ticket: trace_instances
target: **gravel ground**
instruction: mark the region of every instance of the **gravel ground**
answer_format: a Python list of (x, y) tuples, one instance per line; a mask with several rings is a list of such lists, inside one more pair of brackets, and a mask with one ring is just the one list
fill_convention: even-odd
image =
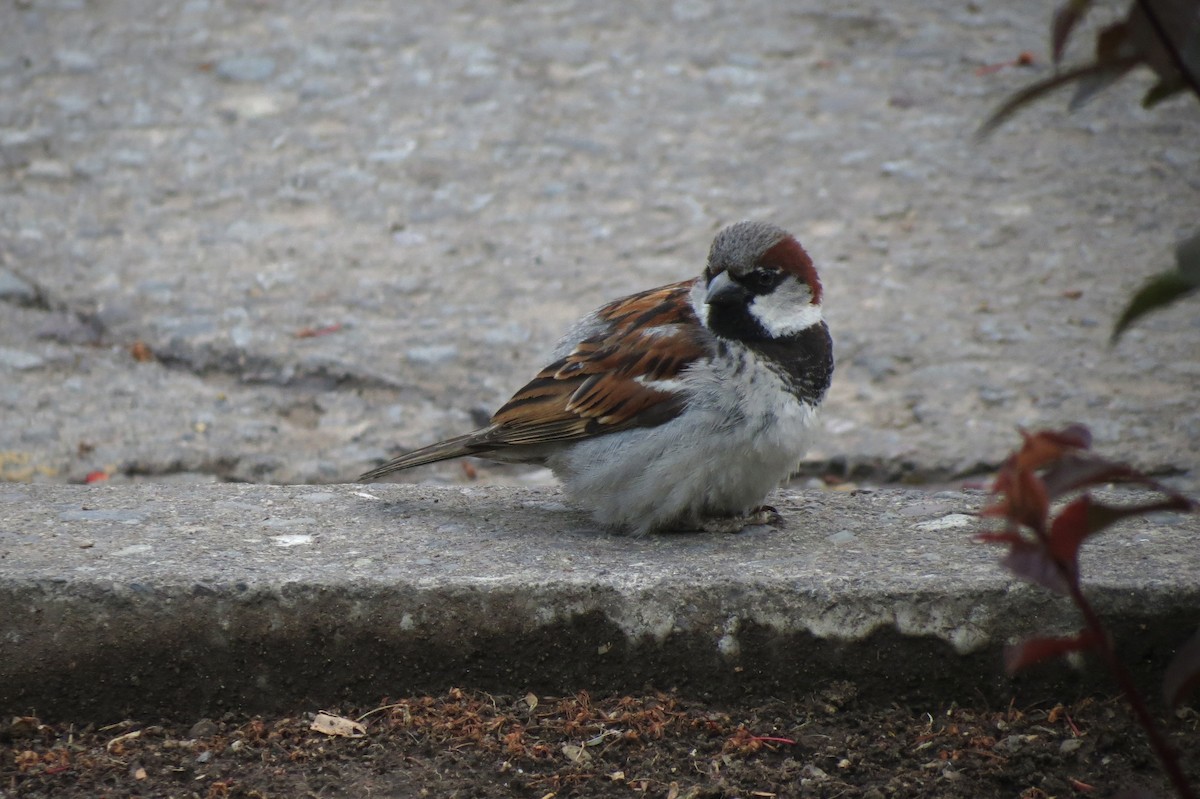
[[(446, 2), (303, 4), (52, 0), (0, 4), (0, 480), (343, 482), (394, 451), (466, 429), (523, 383), (570, 320), (616, 295), (698, 274), (713, 231), (733, 219), (768, 217), (797, 233), (821, 266), (839, 365), (809, 472), (878, 481), (942, 482), (990, 468), (1014, 445), (1013, 427), (1088, 423), (1100, 451), (1200, 489), (1195, 300), (1152, 318), (1110, 349), (1110, 323), (1143, 278), (1170, 265), (1173, 243), (1196, 229), (1199, 106), (1187, 97), (1146, 112), (1137, 104), (1150, 79), (1138, 74), (1073, 115), (1059, 98), (1033, 108), (981, 145), (970, 134), (1007, 93), (1045, 73), (1047, 2), (894, 4), (684, 0), (622, 4)], [(536, 708), (470, 694), (419, 699), (375, 716), (365, 739), (330, 739), (307, 731), (307, 718), (221, 718), (200, 729), (141, 721), (114, 730), (16, 720), (0, 731), (0, 796), (484, 795), (502, 789), (519, 796), (1059, 796), (1139, 782), (1162, 787), (1121, 707), (1099, 701), (1067, 708), (868, 707), (819, 695), (809, 704), (715, 707), (668, 696), (547, 699)], [(411, 475), (415, 479), (545, 482), (546, 474), (446, 465)], [(1200, 763), (1194, 716), (1171, 720), (1178, 743)], [(470, 711), (501, 723), (469, 734), (443, 726)], [(1102, 12), (1076, 37), (1070, 57), (1083, 58)], [(1034, 51), (1033, 67), (978, 71)], [(570, 752), (612, 728), (629, 737)], [(662, 727), (642, 729), (619, 713), (636, 711)]]
[[(720, 2), (499, 4), (464, 2), (276, 6), (261, 2), (107, 3), (60, 0), (0, 7), (0, 413), (21, 423), (0, 425), (0, 476), (8, 480), (77, 481), (96, 472), (123, 479), (343, 482), (390, 453), (466, 428), (524, 383), (570, 320), (615, 295), (697, 274), (715, 228), (742, 217), (768, 217), (795, 231), (821, 264), (840, 365), (810, 469), (875, 480), (940, 481), (993, 465), (1012, 444), (1014, 425), (1091, 424), (1101, 450), (1194, 485), (1200, 430), (1195, 301), (1151, 319), (1110, 350), (1107, 333), (1126, 296), (1149, 274), (1170, 265), (1172, 243), (1195, 228), (1200, 155), (1192, 145), (1200, 110), (1188, 97), (1145, 112), (1137, 104), (1150, 79), (1139, 74), (1072, 116), (1058, 97), (1022, 115), (983, 145), (970, 134), (1004, 95), (1047, 71), (1045, 60), (977, 75), (977, 68), (1044, 51), (1049, 4), (869, 3)], [(456, 464), (413, 476), (464, 480)], [(1071, 58), (1087, 55), (1092, 27), (1077, 36)], [(509, 472), (484, 470), (483, 480), (514, 480)]]

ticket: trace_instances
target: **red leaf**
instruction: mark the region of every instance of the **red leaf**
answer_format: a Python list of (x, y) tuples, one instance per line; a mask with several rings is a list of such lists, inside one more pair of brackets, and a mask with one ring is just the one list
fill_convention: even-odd
[(1050, 530), (1048, 546), (1050, 555), (1059, 561), (1070, 564), (1073, 570), (1080, 544), (1088, 537), (1128, 517), (1164, 511), (1189, 511), (1193, 504), (1183, 496), (1170, 496), (1161, 501), (1121, 507), (1112, 506), (1094, 501), (1089, 495), (1084, 495), (1067, 505), (1055, 519)]
[(975, 536), (975, 541), (983, 543), (1001, 543), (1013, 545), (1019, 545), (1027, 542), (1019, 533), (1007, 531), (1006, 532), (982, 533)]
[(1052, 592), (1064, 595), (1069, 593), (1067, 579), (1059, 565), (1048, 554), (1039, 542), (1021, 539), (1019, 543), (1013, 543), (1008, 554), (1001, 560), (1001, 564), (1016, 576), (1046, 588)]
[(1091, 445), (1091, 433), (1085, 426), (1075, 424), (1057, 431), (1046, 430), (1031, 434), (1021, 430), (1024, 441), (1023, 447), (1017, 454), (1017, 467), (1027, 469), (1038, 469), (1061, 458), (1070, 452), (1089, 449)]
[(1005, 544), (1009, 546), (1009, 551), (1001, 560), (1001, 564), (1016, 576), (1060, 594), (1068, 594), (1068, 588), (1061, 569), (1048, 554), (1039, 541), (1029, 539), (1014, 531), (982, 533), (975, 536), (975, 540), (982, 543)]
[(1019, 110), (1062, 86), (1087, 82), (1091, 85), (1103, 80), (1111, 82), (1141, 62), (1140, 56), (1134, 56), (1115, 63), (1090, 63), (1064, 70), (1029, 85), (1010, 96), (980, 127), (977, 132), (977, 137), (981, 139), (986, 137), (1015, 114)]
[(1051, 29), (1052, 54), (1055, 65), (1059, 63), (1067, 41), (1072, 31), (1084, 16), (1091, 0), (1070, 0), (1064, 5), (1057, 9), (1053, 17)]
[(1048, 538), (1047, 547), (1049, 556), (1063, 564), (1073, 573), (1077, 567), (1078, 550), (1082, 543), (1094, 530), (1090, 529), (1089, 518), (1092, 501), (1090, 496), (1084, 495), (1066, 506), (1052, 522)]
[(90, 484), (105, 481), (109, 479), (110, 475), (104, 471), (100, 470), (89, 472), (84, 478), (84, 484)]
[(1074, 652), (1086, 651), (1095, 648), (1097, 639), (1089, 632), (1085, 630), (1074, 636), (1062, 637), (1030, 638), (1018, 644), (1006, 647), (1004, 657), (1007, 672), (1011, 675), (1027, 667), (1049, 659), (1062, 656)]
[(1123, 464), (1112, 462), (1090, 454), (1070, 454), (1053, 464), (1042, 476), (1048, 495), (1053, 499), (1082, 488), (1113, 483), (1138, 482), (1148, 482), (1146, 478), (1131, 468)]
[(1082, 424), (1075, 423), (1067, 426), (1058, 431), (1041, 431), (1040, 435), (1066, 448), (1077, 449), (1091, 449), (1092, 437), (1089, 428)]
[(1115, 61), (1121, 58), (1133, 55), (1141, 55), (1131, 34), (1130, 19), (1125, 19), (1105, 27), (1097, 34), (1095, 51), (1097, 62)]
[(1017, 524), (1023, 525), (1038, 533), (1045, 533), (1049, 507), (1049, 498), (1041, 479), (1030, 469), (1018, 469), (1013, 474), (1013, 478), (1007, 488), (1003, 502), (1005, 517)]
[(1163, 682), (1164, 697), (1168, 707), (1174, 709), (1185, 701), (1192, 691), (1200, 687), (1200, 630), (1195, 635), (1179, 648), (1166, 669)]

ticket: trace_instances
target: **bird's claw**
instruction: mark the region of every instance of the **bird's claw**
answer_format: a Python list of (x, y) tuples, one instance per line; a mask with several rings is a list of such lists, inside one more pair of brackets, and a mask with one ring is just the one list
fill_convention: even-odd
[(699, 526), (700, 531), (714, 533), (737, 533), (750, 526), (767, 525), (780, 528), (784, 524), (782, 515), (773, 507), (765, 505), (754, 508), (744, 516), (714, 517), (703, 520)]

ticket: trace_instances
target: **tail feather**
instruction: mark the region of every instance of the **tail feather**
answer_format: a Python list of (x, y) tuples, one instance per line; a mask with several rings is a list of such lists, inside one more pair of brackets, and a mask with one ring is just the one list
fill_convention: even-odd
[(481, 431), (475, 431), (424, 447), (399, 456), (361, 475), (358, 480), (362, 482), (373, 480), (397, 471), (473, 454), (488, 447), (481, 442)]

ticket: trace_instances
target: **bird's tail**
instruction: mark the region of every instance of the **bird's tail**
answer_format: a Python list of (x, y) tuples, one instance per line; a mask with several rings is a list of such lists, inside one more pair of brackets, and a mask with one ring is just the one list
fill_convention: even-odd
[(363, 474), (358, 478), (360, 482), (376, 479), (396, 471), (473, 454), (486, 447), (481, 444), (481, 431), (475, 431), (424, 447), (399, 456)]

